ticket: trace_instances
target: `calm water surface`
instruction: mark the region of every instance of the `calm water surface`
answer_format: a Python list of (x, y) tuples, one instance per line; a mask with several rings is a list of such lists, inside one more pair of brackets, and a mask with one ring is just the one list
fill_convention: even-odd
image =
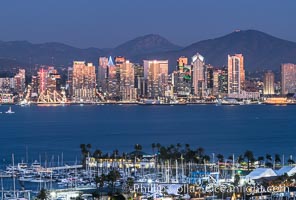
[[(268, 152), (272, 154), (276, 153), (296, 156), (296, 139), (295, 134), (296, 106), (269, 106), (263, 105), (241, 106), (192, 105), (183, 106), (155, 106), (111, 105), (95, 106), (61, 106), (53, 107), (35, 106), (25, 107), (13, 106), (12, 108), (16, 113), (11, 115), (5, 114), (0, 114), (0, 157), (2, 164), (9, 161), (12, 153), (16, 154), (16, 162), (26, 159), (26, 152), (28, 152), (29, 161), (38, 160), (40, 156), (49, 160), (55, 159), (63, 153), (65, 160), (71, 160), (80, 159), (80, 153), (79, 144), (84, 143), (92, 143), (93, 149), (97, 148), (106, 153), (118, 148), (120, 152), (128, 152), (133, 150), (133, 146), (137, 143), (142, 144), (144, 151), (151, 152), (151, 143), (156, 142), (166, 145), (180, 143), (187, 143), (194, 147), (204, 147), (207, 154), (222, 153), (227, 157), (233, 153), (237, 155), (248, 149), (254, 151), (256, 155), (264, 155)], [(1, 105), (0, 111), (5, 112), (9, 107)]]

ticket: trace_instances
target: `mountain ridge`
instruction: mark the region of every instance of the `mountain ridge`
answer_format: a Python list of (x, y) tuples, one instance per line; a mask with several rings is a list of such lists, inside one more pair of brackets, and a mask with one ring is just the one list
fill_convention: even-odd
[[(133, 62), (137, 62), (141, 63), (143, 59), (168, 59), (171, 72), (175, 67), (177, 58), (181, 56), (186, 56), (190, 58), (198, 52), (205, 57), (206, 63), (216, 66), (222, 66), (227, 64), (227, 54), (242, 53), (245, 58), (245, 66), (246, 70), (251, 71), (266, 69), (270, 69), (274, 70), (278, 69), (281, 63), (289, 62), (296, 63), (296, 43), (294, 42), (278, 38), (263, 32), (255, 30), (240, 30), (216, 38), (204, 40), (182, 47), (171, 42), (165, 38), (157, 34), (149, 34), (141, 36), (123, 43), (114, 48), (98, 48), (94, 47), (86, 48), (79, 48), (69, 45), (57, 42), (49, 42), (38, 44), (34, 44), (27, 41), (7, 41), (9, 42), (0, 41), (0, 57), (7, 64), (9, 60), (13, 60), (13, 63), (23, 63), (28, 65), (37, 64), (46, 64), (50, 65), (53, 63), (59, 66), (71, 66), (73, 60), (85, 60), (97, 64), (98, 57), (103, 56), (124, 56)], [(0, 59), (0, 66), (4, 66)]]

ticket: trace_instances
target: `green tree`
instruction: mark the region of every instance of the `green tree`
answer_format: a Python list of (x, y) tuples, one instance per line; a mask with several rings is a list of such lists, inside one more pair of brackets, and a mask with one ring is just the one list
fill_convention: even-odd
[(104, 183), (106, 180), (107, 179), (105, 174), (100, 175), (102, 176), (97, 176), (96, 175), (95, 180), (97, 191), (99, 190), (100, 198), (102, 195), (102, 190), (104, 186)]
[(156, 144), (154, 143), (151, 144), (153, 155), (155, 152)]
[(239, 174), (236, 174), (234, 178), (234, 186), (238, 186), (240, 181), (240, 177)]
[(263, 156), (259, 156), (257, 159), (260, 164), (261, 166), (263, 161), (264, 161), (264, 157)]
[(93, 154), (93, 157), (97, 159), (102, 157), (102, 151), (98, 149), (96, 149)]
[(161, 145), (162, 144), (158, 143), (156, 145), (158, 152), (160, 151)]
[(239, 155), (237, 161), (239, 163), (240, 163), (244, 162), (244, 157), (241, 155)]
[(265, 159), (266, 157), (266, 165), (265, 163), (266, 167), (272, 168), (270, 167), (274, 166), (272, 164), (272, 156), (270, 154), (266, 154)]
[(244, 158), (248, 159), (247, 160), (247, 166), (249, 172), (250, 170), (250, 164), (255, 160), (254, 157), (253, 152), (249, 150), (247, 150), (244, 154)]
[(275, 160), (274, 160), (276, 164), (279, 164), (281, 162), (281, 158), (279, 154), (275, 154)]
[(39, 192), (36, 197), (38, 198), (36, 199), (43, 200), (47, 200), (49, 197), (48, 191), (46, 189), (42, 188)]
[(217, 154), (217, 156), (216, 156), (218, 160), (218, 162), (224, 162), (224, 156), (221, 154)]
[(114, 191), (115, 182), (121, 177), (119, 171), (115, 170), (112, 170), (108, 173), (107, 178), (108, 182), (111, 183), (112, 191), (111, 189), (113, 195)]

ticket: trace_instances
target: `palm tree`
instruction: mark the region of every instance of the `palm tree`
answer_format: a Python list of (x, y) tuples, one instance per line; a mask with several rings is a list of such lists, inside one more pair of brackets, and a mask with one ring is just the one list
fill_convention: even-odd
[(186, 151), (188, 151), (190, 149), (190, 145), (189, 144), (185, 144)]
[(198, 155), (201, 156), (204, 154), (205, 150), (201, 147), (199, 147), (196, 152), (197, 152)]
[(241, 155), (239, 155), (237, 161), (238, 163), (242, 163), (244, 161), (244, 157)]
[(134, 185), (134, 179), (130, 177), (128, 177), (126, 181), (126, 185), (127, 189), (126, 193), (130, 196), (131, 191), (135, 190), (133, 189)]
[(270, 154), (266, 154), (266, 160), (270, 161), (271, 163), (272, 159), (272, 156)]
[(224, 156), (221, 154), (217, 154), (217, 156), (216, 156), (218, 160), (218, 162), (224, 162)]
[(154, 155), (155, 151), (156, 145), (157, 144), (153, 143), (151, 145), (153, 153)]
[(114, 191), (114, 185), (115, 185), (114, 183), (121, 177), (119, 171), (115, 170), (112, 170), (108, 173), (107, 178), (108, 182), (110, 182), (112, 187), (112, 195)]
[(135, 144), (134, 148), (136, 152), (137, 151), (141, 151), (142, 150), (142, 146), (139, 144)]
[(203, 162), (207, 163), (210, 162), (211, 158), (209, 155), (204, 155), (203, 158)]
[(250, 169), (250, 162), (253, 162), (254, 160), (254, 156), (252, 151), (248, 150), (244, 153), (244, 158), (248, 159), (247, 160), (248, 172)]
[(266, 156), (266, 162), (267, 160), (266, 165), (267, 167), (271, 168), (272, 166), (272, 156), (270, 154), (266, 154), (265, 158)]
[(178, 150), (179, 151), (182, 146), (180, 143), (177, 143), (176, 146)]
[(156, 145), (158, 152), (160, 151), (161, 145), (162, 144), (158, 143)]
[(45, 200), (49, 198), (48, 197), (49, 195), (47, 190), (43, 188), (39, 191), (39, 192), (37, 196), (37, 199), (41, 200)]
[(102, 151), (98, 149), (96, 149), (93, 154), (93, 157), (97, 159), (102, 157)]
[(260, 164), (261, 167), (263, 160), (264, 162), (264, 157), (263, 156), (259, 156), (258, 159), (257, 159)]
[(135, 150), (135, 156), (138, 157), (139, 156), (139, 152), (142, 150), (142, 146), (139, 144), (135, 144), (134, 148)]
[(281, 159), (279, 154), (275, 154), (275, 159), (274, 160), (276, 164), (281, 162)]

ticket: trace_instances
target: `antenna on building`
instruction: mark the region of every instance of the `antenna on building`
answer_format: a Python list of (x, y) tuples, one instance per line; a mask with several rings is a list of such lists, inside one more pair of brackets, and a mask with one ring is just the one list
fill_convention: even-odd
[(114, 64), (111, 56), (110, 55), (108, 62), (108, 66), (114, 66)]

